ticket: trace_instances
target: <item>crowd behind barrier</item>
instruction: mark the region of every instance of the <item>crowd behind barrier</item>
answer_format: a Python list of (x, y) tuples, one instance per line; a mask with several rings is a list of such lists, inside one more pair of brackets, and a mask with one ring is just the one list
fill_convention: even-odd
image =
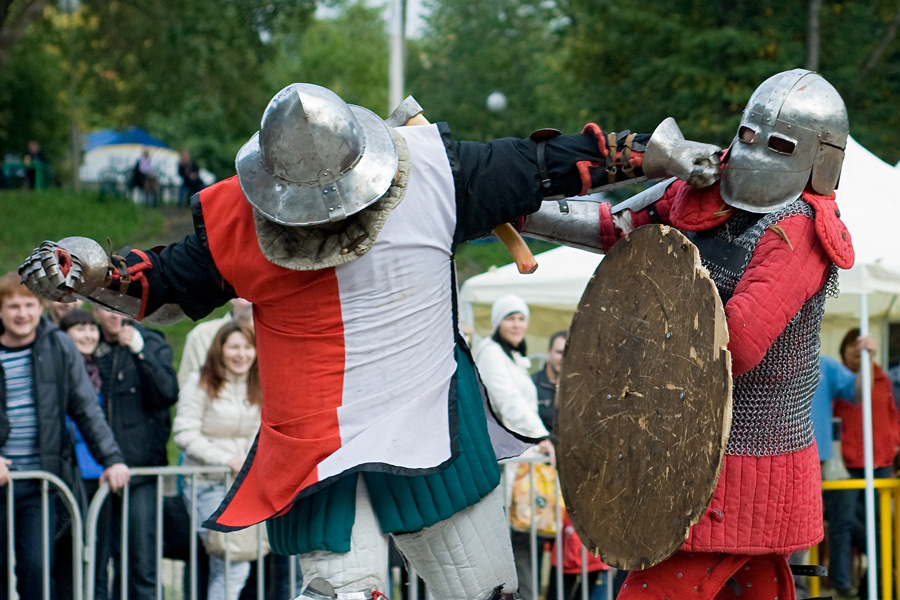
[[(27, 481), (41, 482), (42, 536), (33, 542), (41, 544), (43, 556), (48, 557), (53, 541), (50, 530), (50, 511), (64, 509), (72, 532), (71, 547), (73, 600), (97, 597), (95, 588), (96, 556), (99, 515), (110, 494), (107, 484), (102, 485), (90, 504), (83, 519), (72, 491), (56, 476), (43, 471), (14, 471), (6, 490), (8, 511), (5, 516), (9, 533), (5, 541), (10, 557), (14, 556), (14, 534), (12, 513), (14, 485)], [(181, 502), (182, 496), (178, 490), (182, 481), (193, 481), (200, 475), (221, 475), (230, 485), (231, 471), (228, 467), (167, 466), (130, 469), (133, 477), (153, 477), (156, 491), (157, 513), (155, 558), (159, 575), (156, 585), (156, 598), (193, 599), (203, 598), (198, 592), (198, 566), (200, 542), (196, 535), (187, 535), (188, 546), (185, 561), (166, 557), (166, 537), (182, 532), (166, 531), (164, 502)], [(532, 567), (532, 589), (541, 590), (541, 598), (547, 598), (554, 586), (555, 597), (571, 600), (613, 600), (615, 569), (588, 573), (588, 550), (582, 546), (580, 583), (575, 595), (565, 596), (563, 569), (555, 569), (555, 577), (548, 581), (546, 567), (542, 568), (542, 562), (549, 557), (539, 536), (537, 520), (533, 518), (529, 532)], [(880, 598), (893, 598), (900, 589), (900, 518), (896, 518), (893, 508), (900, 502), (900, 479), (875, 479), (881, 509), (879, 520), (881, 561), (894, 567), (880, 571)], [(421, 600), (420, 585), (409, 585), (404, 591), (399, 581), (418, 581), (413, 570), (402, 576), (399, 566), (391, 569), (392, 591), (396, 600)], [(552, 491), (555, 514), (555, 565), (563, 564), (564, 507), (557, 487)], [(303, 585), (296, 559), (289, 560), (289, 598), (295, 598)], [(865, 480), (824, 481), (823, 490), (864, 489)], [(267, 598), (265, 569), (256, 569), (255, 598)], [(547, 501), (533, 484), (530, 488), (530, 507), (533, 515)], [(529, 464), (529, 478), (534, 476), (534, 466), (547, 463), (538, 457), (510, 459), (509, 463)], [(5, 597), (16, 598), (13, 561), (1, 567), (7, 569), (9, 585)], [(40, 583), (43, 598), (50, 598), (50, 571), (44, 567)], [(128, 553), (127, 509), (122, 512), (122, 555)], [(120, 597), (127, 600), (127, 561), (124, 555), (120, 564), (126, 565)], [(173, 565), (184, 564), (184, 577), (172, 576), (181, 569), (163, 569), (163, 563), (167, 561)], [(185, 505), (190, 522), (190, 531), (196, 531), (198, 526), (192, 507)], [(818, 578), (810, 578), (809, 590), (812, 596), (819, 595), (820, 585)], [(810, 562), (818, 565), (820, 554), (818, 546), (810, 552)], [(589, 592), (589, 577), (599, 577), (594, 593)], [(124, 506), (128, 506), (129, 486), (122, 491)], [(263, 548), (260, 544), (259, 555), (253, 560), (258, 566), (263, 558)], [(424, 598), (431, 597), (425, 589)]]
[[(182, 501), (180, 486), (191, 482), (201, 475), (221, 475), (230, 485), (232, 473), (228, 467), (167, 466), (131, 468), (132, 481), (153, 477), (157, 507), (155, 558), (157, 565), (156, 599), (196, 600), (203, 597), (198, 588), (198, 571), (201, 543), (197, 535), (180, 535), (184, 531), (174, 531), (171, 523), (167, 523), (165, 503)], [(70, 520), (72, 552), (72, 600), (98, 597), (96, 587), (97, 544), (100, 513), (110, 496), (108, 485), (102, 484), (91, 501), (83, 517), (73, 493), (58, 477), (43, 471), (11, 472), (12, 481), (5, 491), (9, 507), (6, 517), (10, 533), (5, 541), (11, 557), (15, 556), (13, 542), (15, 533), (11, 526), (12, 493), (17, 482), (40, 481), (42, 488), (41, 502), (45, 516), (42, 522), (41, 542), (46, 559), (53, 541), (50, 529), (49, 511), (60, 509), (54, 498), (56, 491)], [(537, 526), (534, 521), (530, 531), (533, 589), (549, 590), (554, 585), (557, 598), (564, 598), (563, 569), (556, 569), (555, 581), (547, 581), (547, 567), (541, 568), (542, 562), (550, 558), (538, 536)], [(588, 577), (599, 575), (587, 573), (587, 550), (582, 547), (582, 566), (580, 592), (569, 600), (613, 600), (612, 570), (600, 573), (600, 581), (593, 594), (589, 594)], [(423, 600), (431, 596), (421, 583), (403, 588), (400, 581), (418, 581), (414, 569), (404, 574), (400, 565), (391, 569), (391, 587), (393, 600)], [(121, 491), (123, 497), (121, 562), (124, 570), (120, 583), (120, 598), (128, 599), (128, 505), (131, 483)], [(552, 489), (556, 514), (556, 564), (563, 565), (563, 509), (559, 490)], [(301, 590), (302, 578), (297, 561), (293, 558), (289, 561), (288, 586), (289, 594), (284, 600), (296, 597)], [(172, 537), (188, 538), (187, 549), (181, 548), (185, 560), (170, 558)], [(267, 598), (265, 569), (257, 568), (255, 598)], [(11, 559), (4, 567), (9, 575), (9, 588), (6, 592), (7, 597), (16, 599), (13, 563)], [(50, 599), (50, 571), (44, 567), (41, 583), (44, 598)], [(544, 500), (532, 485), (530, 502), (532, 514)], [(197, 532), (198, 524), (191, 506), (185, 505), (191, 531)], [(546, 463), (537, 457), (529, 459), (512, 459), (508, 462), (533, 465)], [(253, 561), (258, 567), (263, 557), (263, 546), (259, 545), (259, 554)], [(182, 564), (184, 571), (183, 577), (178, 576)], [(226, 566), (231, 562), (226, 554)], [(191, 499), (196, 502), (196, 493)]]

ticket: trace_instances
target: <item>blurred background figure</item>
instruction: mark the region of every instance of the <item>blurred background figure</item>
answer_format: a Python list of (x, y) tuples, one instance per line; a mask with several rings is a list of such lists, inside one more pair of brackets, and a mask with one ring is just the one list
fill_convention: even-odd
[[(893, 395), (893, 386), (889, 377), (874, 360), (874, 346), (870, 346), (872, 370), (871, 382), (873, 463), (875, 479), (893, 477), (893, 465), (900, 441), (900, 416)], [(846, 510), (836, 510), (830, 515), (829, 526), (843, 532), (832, 543), (840, 547), (831, 549), (831, 555), (835, 560), (840, 573), (849, 572), (853, 540), (857, 541), (858, 549), (865, 552), (865, 509), (864, 496), (860, 490), (848, 490), (849, 501), (844, 503)], [(842, 420), (841, 448), (844, 463), (851, 477), (855, 479), (864, 479), (863, 421), (862, 404), (835, 397), (833, 408), (834, 416)], [(847, 332), (841, 342), (840, 353), (844, 365), (852, 372), (858, 374), (861, 368), (861, 346), (858, 342), (860, 334), (858, 327)], [(866, 597), (866, 577), (861, 576), (860, 597)], [(837, 590), (852, 596), (853, 589)], [(876, 524), (878, 521), (878, 503), (876, 502)], [(876, 557), (869, 557), (869, 563), (873, 563)]]
[[(102, 409), (104, 405), (101, 392), (102, 384), (99, 367), (96, 362), (94, 355), (100, 341), (100, 331), (99, 326), (90, 312), (79, 308), (73, 308), (62, 317), (57, 325), (70, 336), (84, 359), (86, 368), (94, 391)], [(76, 455), (84, 483), (88, 502), (92, 498), (98, 487), (98, 480), (103, 470), (91, 454), (81, 433), (71, 419), (67, 417), (67, 423), (75, 440)], [(74, 302), (66, 305), (73, 306)]]
[[(178, 400), (178, 383), (172, 363), (173, 357), (172, 349), (161, 333), (135, 323), (128, 318), (95, 305), (92, 311), (100, 326), (101, 338), (94, 357), (99, 367), (107, 419), (129, 466), (166, 466), (168, 462), (166, 446), (171, 432), (170, 409)], [(108, 527), (99, 526), (98, 536), (109, 535), (115, 579), (112, 589), (121, 590), (120, 577), (127, 576), (128, 598), (132, 600), (155, 599), (157, 578), (156, 537), (157, 508), (155, 479), (151, 477), (136, 477), (129, 488), (128, 519), (128, 567), (126, 576), (121, 563), (121, 531), (123, 500), (121, 496), (111, 496), (111, 514)], [(97, 590), (105, 589), (106, 582), (98, 578)], [(107, 572), (101, 569), (103, 578)]]
[(198, 165), (192, 158), (190, 152), (186, 149), (182, 149), (178, 165), (178, 174), (182, 181), (179, 191), (177, 206), (188, 206), (190, 203), (190, 198), (204, 188), (204, 185), (200, 177), (200, 173)]
[(44, 301), (46, 308), (47, 317), (54, 323), (59, 325), (63, 316), (75, 309), (80, 309), (83, 305), (83, 300), (77, 299), (72, 302), (58, 302)]
[(151, 158), (148, 150), (144, 150), (141, 156), (135, 164), (132, 171), (131, 188), (140, 192), (140, 198), (142, 202), (151, 206), (156, 206), (158, 202), (158, 182)]
[[(101, 392), (102, 384), (99, 369), (94, 357), (100, 338), (100, 329), (91, 312), (81, 309), (82, 301), (78, 300), (71, 303), (48, 303), (48, 316), (56, 322), (60, 329), (71, 337), (77, 349), (84, 359), (86, 369), (94, 392), (101, 410), (105, 410)], [(75, 486), (73, 491), (83, 513), (86, 514), (87, 507), (99, 487), (99, 480), (104, 469), (91, 454), (83, 435), (71, 417), (66, 416), (66, 424), (69, 434), (75, 445), (75, 453), (81, 476), (83, 487)], [(57, 598), (65, 598), (74, 597), (71, 587), (72, 581), (71, 537), (69, 531), (56, 541), (57, 560), (56, 565)], [(109, 537), (98, 537), (96, 556), (97, 575), (102, 583), (108, 581), (106, 571), (110, 557)], [(101, 522), (109, 517), (109, 504), (105, 504), (100, 518)], [(106, 598), (109, 590), (104, 589), (97, 597)]]
[[(59, 508), (52, 492), (46, 505), (42, 500), (42, 484), (37, 481), (22, 481), (9, 488), (11, 471), (46, 470), (58, 476), (72, 490), (83, 489), (64, 417), (71, 416), (77, 423), (94, 453), (106, 467), (100, 476), (115, 491), (127, 484), (130, 476), (122, 455), (101, 412), (81, 355), (68, 335), (41, 317), (42, 304), (22, 283), (18, 273), (11, 272), (0, 278), (0, 420), (0, 510), (5, 517), (0, 520), (0, 596), (5, 598), (11, 582), (7, 580), (14, 562), (18, 597), (22, 600), (43, 598), (43, 576), (48, 575), (50, 597), (56, 597), (55, 540), (69, 529), (68, 510)], [(49, 533), (50, 545), (45, 557), (41, 543), (42, 531)], [(8, 554), (10, 542), (14, 555)], [(7, 505), (11, 496), (14, 505)]]
[[(239, 472), (256, 436), (260, 423), (261, 394), (256, 360), (255, 337), (250, 326), (232, 320), (223, 325), (215, 336), (202, 369), (191, 374), (180, 393), (173, 428), (175, 442), (184, 453), (183, 465), (228, 465), (235, 475)], [(224, 557), (216, 556), (210, 552), (207, 600), (237, 599), (250, 573), (250, 561), (231, 562), (226, 580)], [(198, 524), (206, 520), (218, 507), (228, 490), (222, 478), (198, 478), (196, 516)], [(189, 507), (193, 493), (189, 484), (184, 487), (185, 500)], [(208, 543), (209, 531), (202, 528), (199, 533), (204, 544)]]
[(184, 387), (192, 373), (198, 370), (205, 364), (210, 346), (216, 334), (228, 322), (235, 321), (252, 326), (252, 304), (248, 301), (241, 298), (230, 299), (231, 311), (222, 317), (199, 323), (189, 332), (186, 339), (178, 372), (178, 380), (179, 386)]
[(550, 336), (547, 352), (547, 359), (544, 367), (533, 374), (532, 379), (537, 391), (538, 399), (538, 413), (544, 425), (548, 431), (552, 432), (554, 423), (555, 401), (556, 391), (562, 364), (563, 353), (566, 345), (567, 337), (567, 331), (559, 331)]
[(27, 150), (23, 156), (23, 161), (25, 172), (25, 184), (28, 189), (43, 189), (47, 187), (50, 181), (50, 176), (49, 163), (41, 147), (40, 143), (35, 140), (28, 141)]

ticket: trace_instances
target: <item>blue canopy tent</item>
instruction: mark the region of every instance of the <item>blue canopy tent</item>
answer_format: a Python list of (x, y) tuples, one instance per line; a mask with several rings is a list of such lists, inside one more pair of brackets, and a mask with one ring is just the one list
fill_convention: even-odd
[(154, 147), (164, 148), (168, 148), (168, 146), (145, 131), (136, 127), (131, 127), (123, 132), (110, 129), (99, 130), (85, 135), (84, 151), (86, 152), (98, 147), (121, 144), (135, 144)]

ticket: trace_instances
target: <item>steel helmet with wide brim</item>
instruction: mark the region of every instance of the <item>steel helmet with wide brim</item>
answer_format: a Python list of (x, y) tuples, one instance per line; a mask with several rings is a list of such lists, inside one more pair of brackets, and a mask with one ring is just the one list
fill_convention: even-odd
[(367, 109), (347, 104), (334, 92), (313, 84), (295, 83), (281, 90), (269, 103), (263, 115), (260, 130), (239, 151), (236, 158), (236, 169), (242, 191), (256, 211), (269, 221), (287, 226), (311, 226), (343, 220), (377, 201), (390, 187), (398, 166), (398, 154), (390, 131), (382, 119)]

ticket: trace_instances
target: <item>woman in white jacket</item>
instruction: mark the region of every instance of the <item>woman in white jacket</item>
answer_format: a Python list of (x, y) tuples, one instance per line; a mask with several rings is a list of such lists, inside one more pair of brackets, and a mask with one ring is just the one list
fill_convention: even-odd
[(496, 299), (492, 306), (491, 319), (493, 334), (478, 344), (474, 356), (480, 376), (487, 390), (492, 408), (505, 427), (523, 436), (537, 439), (549, 437), (549, 433), (539, 417), (537, 391), (528, 370), (532, 364), (526, 356), (525, 336), (528, 328), (529, 309), (525, 301), (513, 294)]
[[(519, 296), (508, 295), (499, 298), (493, 303), (491, 313), (492, 335), (482, 340), (477, 346), (474, 357), (481, 378), (487, 391), (491, 406), (502, 424), (508, 429), (526, 437), (543, 440), (527, 453), (540, 452), (549, 456), (551, 463), (555, 462), (552, 445), (547, 438), (550, 434), (539, 417), (537, 391), (529, 372), (531, 364), (526, 355), (525, 336), (528, 328), (529, 308)], [(519, 584), (519, 592), (524, 600), (535, 600), (538, 594), (533, 590), (529, 535), (513, 531), (512, 539)], [(519, 463), (509, 463), (504, 466), (504, 477), (507, 507), (510, 503), (512, 489)]]
[[(214, 339), (202, 368), (191, 375), (180, 393), (173, 425), (174, 441), (184, 453), (183, 465), (228, 465), (236, 475), (241, 468), (259, 428), (261, 396), (256, 356), (254, 333), (248, 325), (230, 321), (220, 329)], [(209, 556), (208, 600), (237, 599), (250, 572), (250, 563), (245, 561), (230, 563), (227, 585), (225, 579), (225, 563), (223, 557)], [(213, 513), (225, 496), (227, 489), (222, 477), (198, 478), (196, 514), (197, 522), (202, 523)], [(184, 494), (189, 507), (191, 496), (190, 486), (185, 486)], [(205, 544), (210, 531), (201, 528), (199, 533)]]

